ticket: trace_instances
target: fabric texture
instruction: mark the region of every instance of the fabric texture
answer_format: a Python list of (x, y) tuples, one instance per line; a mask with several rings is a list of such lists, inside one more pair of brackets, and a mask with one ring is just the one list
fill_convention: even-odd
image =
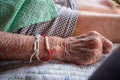
[(102, 61), (98, 63), (88, 66), (78, 66), (73, 64), (69, 64), (57, 61), (52, 61), (44, 63), (43, 64), (39, 62), (32, 62), (31, 64), (28, 62), (12, 62), (12, 60), (10, 64), (10, 62), (4, 62), (0, 61), (0, 63), (5, 63), (2, 65), (0, 64), (0, 80), (88, 80), (88, 79), (96, 69), (101, 63)]
[(73, 10), (78, 10), (77, 0), (54, 0), (54, 2), (58, 5), (65, 6), (63, 7), (71, 8)]
[(0, 31), (5, 31), (12, 32), (16, 30), (17, 29), (22, 28), (20, 27), (25, 27), (29, 26), (33, 24), (42, 22), (49, 21), (58, 16), (58, 14), (54, 5), (54, 4), (53, 0), (0, 0)]
[(38, 23), (30, 26), (28, 27), (22, 28), (16, 31), (18, 32), (15, 33), (27, 35), (31, 35), (42, 34), (40, 35), (46, 34), (50, 36), (57, 36), (61, 37), (65, 38), (63, 37), (67, 37), (71, 36), (72, 32), (74, 31), (75, 25), (77, 21), (79, 13), (78, 12), (78, 11), (70, 9), (72, 8), (67, 8), (63, 6), (57, 5), (56, 6), (56, 7), (60, 15), (56, 18), (50, 21), (42, 23)]

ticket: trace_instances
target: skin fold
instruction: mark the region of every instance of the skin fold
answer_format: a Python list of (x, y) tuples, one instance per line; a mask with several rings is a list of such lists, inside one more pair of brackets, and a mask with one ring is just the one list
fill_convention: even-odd
[(119, 44), (120, 40), (120, 35), (119, 37), (120, 31), (120, 15), (118, 14), (104, 14), (106, 13), (102, 14), (104, 13), (89, 12), (89, 13), (85, 11), (80, 11), (79, 14), (78, 20), (76, 24), (75, 29), (73, 32), (72, 36), (77, 36), (85, 33), (91, 31), (96, 31), (100, 33), (107, 38), (113, 42), (118, 42)]
[(77, 0), (78, 7), (80, 11), (89, 11), (102, 13), (115, 14), (117, 13), (116, 7), (114, 2), (111, 0)]
[(118, 42), (119, 44), (120, 40), (119, 34), (120, 30), (120, 13), (116, 11), (118, 10), (117, 9), (115, 5), (112, 0), (77, 0), (79, 8), (79, 15), (78, 20), (75, 26), (75, 30), (73, 32), (72, 36), (77, 36), (85, 33), (91, 31), (97, 31), (107, 38), (113, 42)]

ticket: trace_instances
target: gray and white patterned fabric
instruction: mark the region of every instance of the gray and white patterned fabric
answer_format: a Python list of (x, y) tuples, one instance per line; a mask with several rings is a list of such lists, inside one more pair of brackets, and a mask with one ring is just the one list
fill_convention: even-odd
[(71, 36), (72, 32), (74, 31), (75, 25), (76, 25), (79, 13), (77, 10), (72, 10), (71, 8), (67, 8), (63, 6), (57, 5), (56, 6), (56, 7), (60, 15), (56, 18), (50, 21), (41, 23), (34, 24), (28, 27), (23, 28), (16, 31), (18, 32), (15, 33), (27, 35), (31, 35), (42, 34), (40, 35), (46, 34), (50, 36), (57, 36), (61, 37), (65, 38), (63, 37), (67, 37)]
[[(92, 74), (100, 64), (101, 62), (88, 66), (79, 66), (72, 64), (65, 63), (57, 61), (52, 61), (44, 63), (36, 62), (29, 64), (31, 63), (27, 62), (2, 62), (4, 63), (4, 67), (3, 65), (1, 66), (0, 64), (0, 80), (87, 80)], [(0, 62), (2, 63), (1, 60)], [(5, 63), (6, 63), (6, 67), (5, 64)]]
[(58, 5), (63, 6), (69, 8), (71, 8), (73, 10), (78, 10), (77, 0), (54, 0), (55, 4)]

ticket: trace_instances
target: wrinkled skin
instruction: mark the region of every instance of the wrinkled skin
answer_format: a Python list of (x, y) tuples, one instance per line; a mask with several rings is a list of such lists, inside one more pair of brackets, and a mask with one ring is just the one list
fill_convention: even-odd
[(89, 32), (85, 34), (75, 37), (70, 37), (62, 39), (63, 38), (54, 37), (48, 40), (52, 41), (53, 42), (49, 42), (53, 45), (51, 46), (52, 52), (54, 57), (55, 56), (58, 58), (55, 58), (63, 61), (64, 61), (73, 63), (79, 65), (88, 65), (96, 62), (100, 60), (102, 56), (102, 54), (104, 54), (109, 53), (112, 49), (112, 42), (107, 39), (97, 32), (96, 31), (93, 31)]

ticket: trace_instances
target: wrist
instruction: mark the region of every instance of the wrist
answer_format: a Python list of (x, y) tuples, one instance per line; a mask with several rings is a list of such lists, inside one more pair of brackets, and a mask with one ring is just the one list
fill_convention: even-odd
[(41, 36), (42, 40), (41, 38), (40, 42), (39, 46), (40, 45), (39, 51), (40, 51), (39, 55), (40, 59), (45, 59), (49, 56), (47, 56), (47, 51), (45, 43), (45, 40), (43, 36)]
[[(45, 37), (42, 36), (37, 39), (39, 42), (37, 42), (38, 44), (36, 44), (36, 40), (34, 44), (34, 48), (37, 47), (38, 47), (39, 50), (38, 51), (38, 56), (37, 58), (37, 54), (35, 54), (37, 59), (39, 59), (39, 58), (44, 61), (48, 61), (50, 59), (55, 59), (62, 60), (62, 54), (64, 53), (64, 49), (63, 42), (64, 44), (64, 39), (57, 37), (50, 37), (52, 36), (48, 37), (49, 36)], [(40, 45), (39, 48), (37, 45), (39, 44)], [(34, 53), (36, 53), (35, 51)], [(49, 48), (51, 49), (48, 49)]]
[[(42, 35), (41, 39), (42, 38), (40, 42), (40, 56), (39, 54), (40, 59), (44, 61), (45, 60), (46, 61), (50, 56), (50, 54), (51, 56), (52, 54), (51, 59), (55, 59), (57, 57), (54, 55), (53, 44), (53, 37), (48, 37), (49, 36), (44, 37)], [(47, 47), (49, 47), (45, 45), (48, 44), (49, 44), (50, 49), (49, 49), (51, 53), (49, 54), (48, 55), (48, 51)], [(46, 43), (46, 39), (45, 38), (47, 37), (48, 43)]]
[[(50, 46), (49, 45), (52, 57), (51, 59), (54, 59), (61, 60), (63, 51), (64, 51), (64, 45), (63, 47), (64, 39), (58, 37), (48, 36), (50, 37), (46, 36), (48, 37), (48, 41)], [(49, 50), (47, 50), (45, 38), (43, 36), (41, 37), (42, 39), (40, 41), (40, 45), (39, 43), (40, 47), (39, 50), (40, 48), (39, 52), (40, 50), (39, 56), (41, 60), (48, 59), (48, 58), (50, 55), (49, 56), (47, 51)]]
[(53, 59), (61, 60), (61, 57), (64, 49), (63, 46), (64, 39), (57, 37), (50, 36), (49, 38), (48, 36), (48, 39), (49, 43), (52, 56), (52, 60)]

